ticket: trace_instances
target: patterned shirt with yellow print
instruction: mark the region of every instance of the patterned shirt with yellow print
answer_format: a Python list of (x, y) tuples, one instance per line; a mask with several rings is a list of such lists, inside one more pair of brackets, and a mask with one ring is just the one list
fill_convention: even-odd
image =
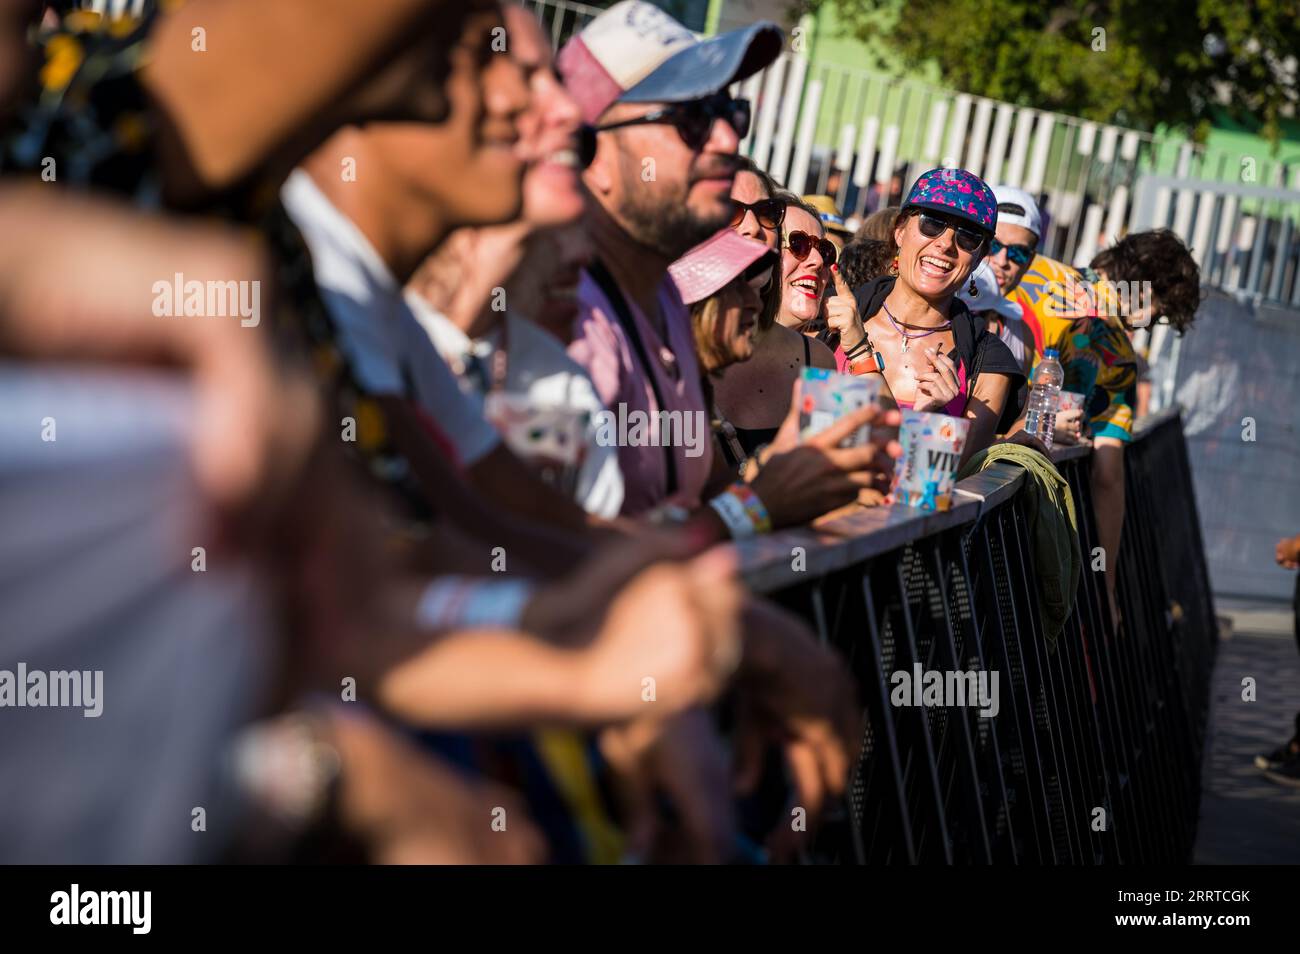
[(1114, 293), (1089, 269), (1080, 271), (1040, 255), (1035, 258), (1019, 285), (1007, 297), (1021, 307), (1024, 320), (1034, 339), (1034, 352), (1030, 375), (1047, 348), (1056, 347), (1064, 372), (1063, 389), (1083, 394), (1092, 438), (1111, 438), (1126, 442), (1132, 439), (1137, 378), (1135, 352), (1119, 320)]

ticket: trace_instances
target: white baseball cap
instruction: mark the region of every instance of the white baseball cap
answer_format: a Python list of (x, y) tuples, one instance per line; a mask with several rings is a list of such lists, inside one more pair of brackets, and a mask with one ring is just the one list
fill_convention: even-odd
[(768, 66), (780, 54), (784, 35), (774, 22), (759, 21), (742, 28), (701, 39), (668, 14), (644, 0), (623, 0), (598, 15), (562, 47), (555, 62), (568, 92), (576, 99), (586, 122), (592, 123), (615, 102), (649, 103), (654, 102), (677, 103), (702, 98), (745, 79)]
[(1036, 201), (1027, 191), (1008, 185), (993, 185), (992, 190), (998, 205), (997, 224), (1009, 224), (1021, 226), (1034, 233), (1037, 238), (1042, 239), (1041, 214)]

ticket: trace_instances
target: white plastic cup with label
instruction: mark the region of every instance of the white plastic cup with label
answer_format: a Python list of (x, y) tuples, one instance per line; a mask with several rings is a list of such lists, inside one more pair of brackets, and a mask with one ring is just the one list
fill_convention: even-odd
[(1062, 412), (1074, 410), (1083, 410), (1085, 405), (1086, 395), (1077, 392), (1062, 390), (1059, 396), (1059, 403), (1058, 412)]
[(900, 438), (904, 453), (898, 467), (899, 477), (893, 493), (895, 502), (927, 511), (947, 511), (951, 506), (952, 495), (970, 424), (968, 420), (938, 413), (904, 410)]

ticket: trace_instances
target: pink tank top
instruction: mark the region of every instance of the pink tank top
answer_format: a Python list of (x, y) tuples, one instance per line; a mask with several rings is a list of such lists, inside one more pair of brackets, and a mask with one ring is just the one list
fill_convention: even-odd
[[(963, 417), (968, 397), (968, 388), (964, 362), (958, 362), (958, 373), (959, 389), (958, 393), (942, 412), (950, 416)], [(839, 373), (852, 373), (846, 356), (842, 348), (838, 347), (834, 352)], [(913, 402), (898, 402), (899, 408), (911, 410), (913, 406)]]

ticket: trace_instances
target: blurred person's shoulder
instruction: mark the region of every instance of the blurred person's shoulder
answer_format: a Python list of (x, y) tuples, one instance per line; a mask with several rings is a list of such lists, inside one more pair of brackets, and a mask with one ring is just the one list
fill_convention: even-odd
[(391, 271), (355, 223), (335, 206), (307, 172), (299, 168), (290, 174), (280, 190), (280, 201), (305, 241), (311, 256), (317, 282), (321, 287), (358, 296), (371, 296), (382, 293), (400, 298), (400, 289)]

